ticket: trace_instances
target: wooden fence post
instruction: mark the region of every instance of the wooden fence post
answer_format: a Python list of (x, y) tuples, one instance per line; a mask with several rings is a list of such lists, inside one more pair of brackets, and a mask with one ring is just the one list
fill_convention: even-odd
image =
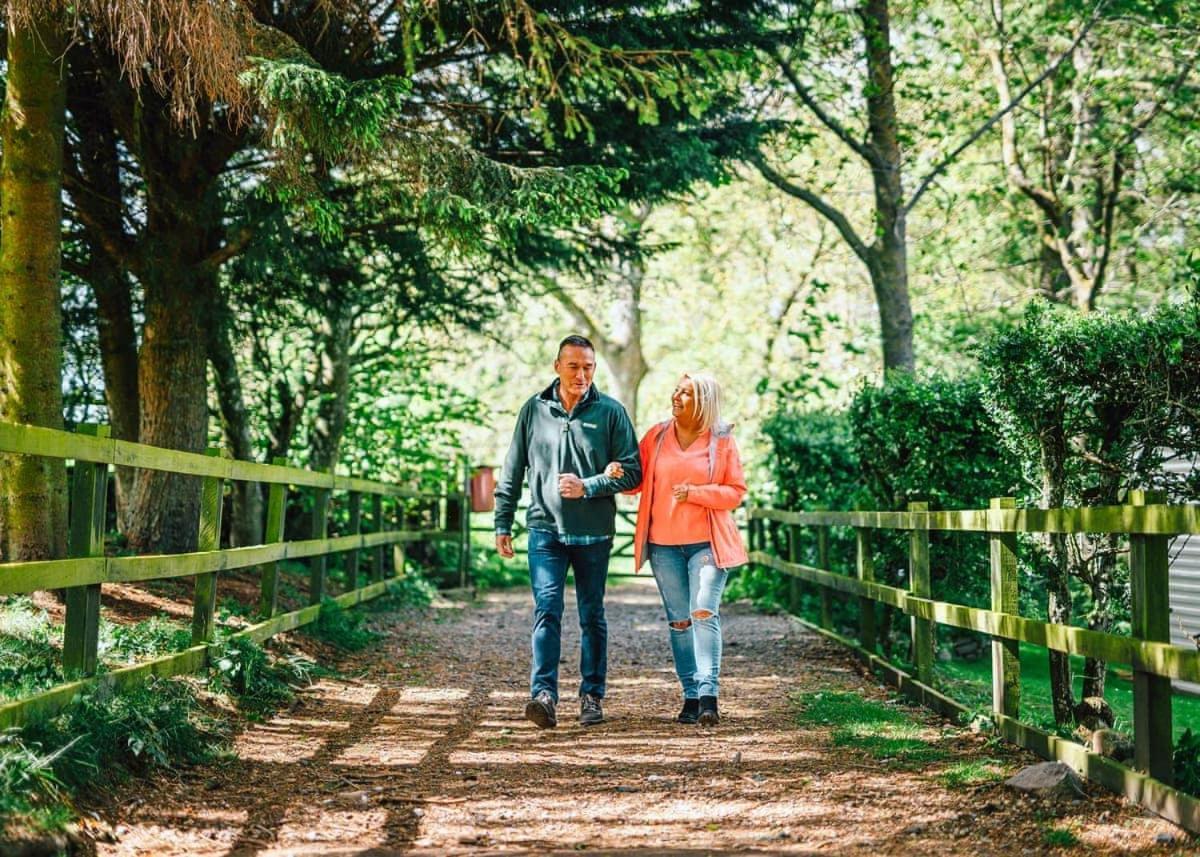
[[(311, 522), (311, 538), (325, 540), (328, 534), (328, 512), (331, 490), (327, 488), (316, 488), (313, 492), (313, 502)], [(323, 553), (313, 557), (310, 561), (310, 575), (309, 598), (310, 604), (320, 604), (325, 596), (327, 561), (327, 555)]]
[[(989, 537), (991, 592), (991, 610), (1014, 615), (1019, 612), (1017, 561), (1017, 533), (993, 532)], [(1019, 641), (993, 637), (991, 646), (993, 713), (1017, 719), (1020, 711), (1020, 674)], [(1015, 499), (1010, 497), (990, 499), (990, 510), (997, 511), (1015, 508)]]
[[(817, 567), (825, 571), (833, 571), (829, 567), (829, 526), (821, 525), (816, 528), (817, 547)], [(829, 630), (833, 630), (832, 605), (832, 592), (827, 586), (821, 586), (819, 590), (820, 596), (820, 615), (821, 627)]]
[[(1152, 642), (1170, 642), (1168, 536), (1130, 534), (1130, 566), (1132, 601), (1132, 637)], [(1168, 785), (1173, 783), (1172, 692), (1171, 679), (1138, 670), (1134, 667), (1134, 766)], [(1130, 491), (1129, 503), (1135, 507), (1164, 503), (1166, 498), (1162, 491)]]
[[(268, 489), (264, 545), (283, 541), (284, 517), (288, 486), (282, 483), (270, 483)], [(276, 614), (278, 607), (278, 561), (271, 561), (260, 566), (260, 597), (259, 614), (268, 619)], [(273, 457), (272, 464), (278, 466), (286, 466), (287, 460), (285, 456)]]
[[(71, 483), (71, 513), (68, 552), (69, 557), (95, 557), (103, 555), (108, 472), (107, 465), (75, 460)], [(97, 666), (97, 655), (101, 584), (90, 584), (66, 589), (63, 665), (64, 675), (68, 678), (94, 674)], [(78, 434), (109, 437), (110, 427), (85, 424), (77, 428)]]
[[(197, 545), (197, 551), (211, 551), (220, 549), (223, 483), (220, 477), (203, 477)], [(192, 645), (211, 642), (214, 635), (214, 618), (216, 603), (217, 572), (209, 572), (195, 575), (193, 602)], [(220, 448), (209, 448), (206, 453), (214, 458), (221, 455)]]
[[(385, 555), (384, 544), (374, 546), (372, 554), (372, 564), (371, 579), (376, 582), (384, 580), (385, 574)], [(386, 528), (383, 513), (383, 496), (375, 493), (372, 497), (372, 519), (375, 532), (383, 532)]]
[[(406, 568), (406, 561), (405, 542), (395, 542), (392, 548), (392, 575), (399, 577), (404, 575)], [(407, 531), (410, 520), (407, 509), (407, 504), (404, 499), (400, 497), (397, 501), (395, 512), (397, 530)]]
[[(801, 529), (800, 525), (793, 524), (788, 526), (788, 562), (797, 563), (801, 562), (800, 545), (800, 537)], [(788, 610), (793, 614), (799, 614), (801, 605), (800, 578), (791, 575), (788, 586)]]
[[(929, 598), (931, 594), (929, 539), (928, 528), (912, 528), (910, 532), (909, 567), (910, 593), (921, 598)], [(918, 618), (914, 616), (911, 621), (912, 633), (912, 660), (916, 670), (918, 682), (931, 686), (933, 681), (934, 631), (932, 620)], [(928, 502), (909, 502), (907, 509), (909, 513), (923, 513), (928, 511)]]
[[(870, 529), (856, 526), (856, 576), (859, 581), (866, 583), (874, 581), (873, 556), (870, 541)], [(873, 655), (876, 651), (876, 623), (874, 600), (865, 596), (859, 598), (859, 612), (860, 646)]]
[(470, 466), (469, 461), (464, 455), (460, 460), (461, 471), (458, 489), (458, 503), (460, 511), (459, 530), (459, 569), (460, 587), (466, 588), (471, 573), (470, 564), (471, 545), (470, 526), (471, 511), (470, 492)]
[[(349, 535), (361, 535), (361, 516), (362, 497), (360, 492), (352, 491), (349, 495)], [(346, 574), (349, 590), (358, 589), (359, 552), (357, 548), (348, 552), (346, 556)]]
[[(456, 532), (460, 540), (458, 556), (457, 569), (460, 582), (459, 586), (465, 586), (465, 567), (462, 562), (463, 554), (461, 540), (463, 519), (465, 514), (465, 506), (462, 502), (461, 496), (455, 489), (455, 493), (448, 494), (446, 498), (446, 505), (445, 528), (447, 532)], [(455, 483), (449, 483), (452, 489)]]

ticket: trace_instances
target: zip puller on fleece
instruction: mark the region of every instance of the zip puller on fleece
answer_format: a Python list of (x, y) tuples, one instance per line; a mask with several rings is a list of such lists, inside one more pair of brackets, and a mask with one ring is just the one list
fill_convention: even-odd
[[(616, 510), (614, 495), (635, 486), (642, 480), (637, 441), (631, 421), (622, 405), (592, 385), (569, 413), (559, 398), (557, 381), (523, 405), (496, 489), (495, 529), (498, 535), (510, 534), (515, 512), (527, 474), (530, 496), (527, 527), (572, 535), (612, 536)], [(559, 493), (558, 476), (569, 473), (583, 479), (585, 496), (578, 499), (563, 499)], [(619, 480), (606, 477), (603, 471), (610, 461), (619, 461), (625, 471)]]

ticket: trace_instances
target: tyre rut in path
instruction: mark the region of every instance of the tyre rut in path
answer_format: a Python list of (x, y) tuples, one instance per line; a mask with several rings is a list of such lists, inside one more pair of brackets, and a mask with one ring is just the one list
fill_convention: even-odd
[[(118, 842), (98, 846), (100, 855), (207, 855), (229, 857), (300, 855), (639, 853), (911, 854), (1186, 853), (1191, 849), (1180, 830), (1100, 791), (1085, 801), (1053, 806), (1010, 795), (1000, 784), (946, 788), (937, 774), (964, 761), (991, 759), (1008, 774), (1034, 758), (920, 713), (923, 735), (945, 752), (946, 759), (922, 770), (831, 743), (829, 728), (796, 725), (794, 694), (849, 689), (883, 701), (888, 695), (860, 674), (845, 652), (783, 616), (762, 615), (741, 604), (721, 608), (726, 642), (719, 727), (709, 730), (673, 723), (679, 700), (658, 593), (643, 580), (609, 588), (609, 680), (605, 723), (586, 730), (576, 724), (578, 629), (571, 600), (565, 616), (559, 728), (540, 731), (520, 717), (527, 692), (530, 598), (524, 590), (491, 594), (475, 604), (443, 607), (418, 615), (378, 615), (372, 621), (387, 637), (369, 653), (342, 665), (359, 678), (321, 681), (288, 712), (247, 728), (236, 741), (236, 759), (131, 785), (119, 797)], [(1069, 832), (1080, 843), (1074, 848), (1057, 846)], [(1155, 842), (1173, 836), (1172, 847)]]

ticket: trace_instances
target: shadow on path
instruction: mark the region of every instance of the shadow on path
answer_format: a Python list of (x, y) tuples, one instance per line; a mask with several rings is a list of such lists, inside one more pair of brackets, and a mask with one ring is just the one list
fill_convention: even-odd
[(529, 598), (524, 591), (497, 593), (463, 610), (375, 618), (388, 635), (386, 643), (360, 664), (362, 679), (325, 680), (303, 696), (303, 704), (239, 736), (236, 761), (134, 788), (122, 838), (99, 853), (252, 857), (295, 855), (486, 854), (912, 854), (1063, 854), (1046, 831), (1068, 830), (1088, 853), (1163, 853), (1154, 836), (1178, 831), (1107, 796), (1051, 809), (1010, 797), (995, 783), (949, 789), (938, 776), (957, 765), (985, 760), (1010, 772), (1030, 758), (925, 715), (914, 715), (920, 739), (939, 749), (940, 762), (924, 769), (835, 744), (827, 727), (797, 727), (795, 694), (833, 690), (854, 691), (885, 701), (886, 695), (860, 675), (844, 654), (784, 617), (763, 615), (739, 605), (723, 608), (726, 643), (720, 728), (705, 730), (673, 723), (679, 696), (667, 646), (665, 622), (654, 587), (638, 582), (613, 587), (609, 597), (610, 677), (605, 723), (587, 730), (575, 725), (572, 699), (577, 683), (578, 628), (565, 619), (559, 729), (540, 731), (522, 719), (528, 664)]

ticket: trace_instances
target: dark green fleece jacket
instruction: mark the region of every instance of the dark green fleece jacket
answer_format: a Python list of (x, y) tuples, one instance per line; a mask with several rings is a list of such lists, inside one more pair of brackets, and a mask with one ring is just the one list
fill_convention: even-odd
[[(509, 534), (527, 472), (531, 496), (526, 521), (528, 527), (575, 535), (613, 535), (616, 506), (613, 496), (642, 482), (637, 439), (631, 420), (621, 403), (592, 386), (568, 415), (558, 396), (558, 380), (523, 405), (496, 489), (495, 530), (501, 534)], [(562, 499), (558, 487), (559, 474), (577, 474), (585, 482), (585, 498)], [(611, 461), (619, 461), (625, 470), (621, 479), (610, 479), (602, 473)]]

